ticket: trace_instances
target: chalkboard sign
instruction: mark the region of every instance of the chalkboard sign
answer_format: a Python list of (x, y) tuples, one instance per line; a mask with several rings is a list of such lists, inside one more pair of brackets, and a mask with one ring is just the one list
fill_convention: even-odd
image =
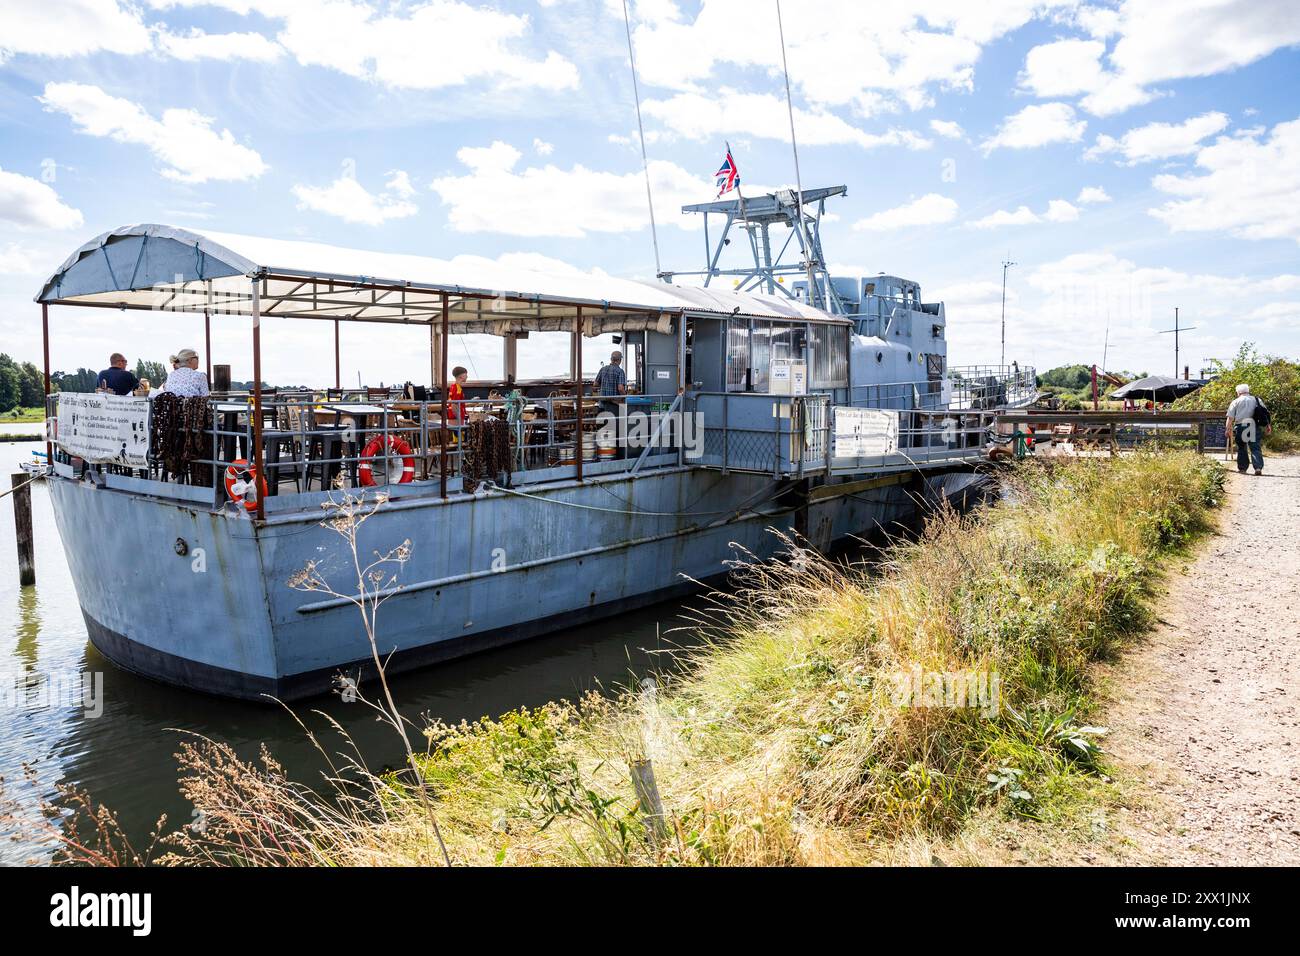
[(1203, 449), (1218, 450), (1226, 449), (1227, 443), (1226, 420), (1222, 420), (1208, 421), (1202, 424), (1203, 434)]

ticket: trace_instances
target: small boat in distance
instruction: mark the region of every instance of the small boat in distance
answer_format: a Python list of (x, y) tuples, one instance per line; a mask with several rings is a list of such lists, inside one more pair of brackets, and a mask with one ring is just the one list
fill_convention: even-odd
[(45, 477), (49, 470), (48, 458), (46, 452), (33, 450), (32, 458), (19, 462), (19, 469), (37, 479)]

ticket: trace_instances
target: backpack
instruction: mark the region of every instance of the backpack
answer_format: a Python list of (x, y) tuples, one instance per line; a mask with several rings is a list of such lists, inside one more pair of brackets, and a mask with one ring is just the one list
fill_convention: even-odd
[(1271, 412), (1260, 398), (1255, 397), (1256, 405), (1252, 416), (1257, 430), (1268, 429), (1271, 425)]

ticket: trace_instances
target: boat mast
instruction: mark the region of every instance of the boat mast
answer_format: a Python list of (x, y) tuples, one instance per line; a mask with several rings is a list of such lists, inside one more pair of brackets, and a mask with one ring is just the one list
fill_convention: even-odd
[(642, 157), (651, 229), (655, 260), (656, 276), (664, 280), (660, 257), (650, 178), (648, 167), (648, 159), (639, 96), (639, 90), (636, 71), (627, 0), (623, 0), (623, 10), (629, 55), (629, 59)]
[[(798, 223), (802, 239), (809, 290), (810, 304), (818, 307), (817, 281), (815, 271), (815, 265), (820, 265), (820, 254), (816, 264), (811, 260), (811, 245), (808, 240), (806, 225), (803, 213), (804, 197), (802, 188), (792, 103), (789, 74), (780, 5), (780, 0), (775, 0), (780, 42), (792, 148), (796, 178), (796, 186), (799, 209)], [(764, 240), (766, 245), (767, 231), (764, 226)]]

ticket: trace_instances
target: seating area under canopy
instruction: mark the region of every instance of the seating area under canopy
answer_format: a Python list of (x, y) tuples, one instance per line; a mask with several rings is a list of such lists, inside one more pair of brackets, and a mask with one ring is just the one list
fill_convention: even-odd
[[(516, 342), (534, 333), (568, 333), (571, 338), (571, 385), (574, 395), (589, 395), (590, 379), (583, 375), (581, 338), (616, 333), (640, 350), (636, 378), (641, 391), (658, 392), (666, 401), (686, 389), (688, 322), (707, 319), (710, 327), (745, 319), (842, 326), (847, 323), (789, 297), (735, 292), (572, 272), (547, 274), (469, 255), (452, 260), (350, 249), (318, 243), (186, 230), (166, 225), (146, 224), (117, 228), (82, 245), (48, 278), (36, 300), (42, 304), (48, 394), (50, 305), (202, 314), (205, 319), (205, 359), (211, 364), (210, 322), (216, 316), (244, 317), (251, 321), (253, 381), (248, 449), (261, 475), (266, 445), (261, 432), (276, 425), (263, 411), (261, 328), (266, 319), (331, 321), (335, 347), (335, 386), (340, 388), (338, 350), (340, 322), (428, 326), (431, 380), (442, 404), (435, 428), (447, 428), (447, 343), (452, 334), (491, 334), (503, 338), (505, 377), (484, 387), (514, 388)], [(588, 400), (571, 401), (577, 436), (584, 434)], [(579, 478), (584, 454), (577, 446), (572, 453)], [(648, 373), (646, 353), (656, 350), (654, 374)], [(445, 495), (447, 467), (445, 453), (440, 464)], [(446, 435), (428, 444), (447, 447)]]

